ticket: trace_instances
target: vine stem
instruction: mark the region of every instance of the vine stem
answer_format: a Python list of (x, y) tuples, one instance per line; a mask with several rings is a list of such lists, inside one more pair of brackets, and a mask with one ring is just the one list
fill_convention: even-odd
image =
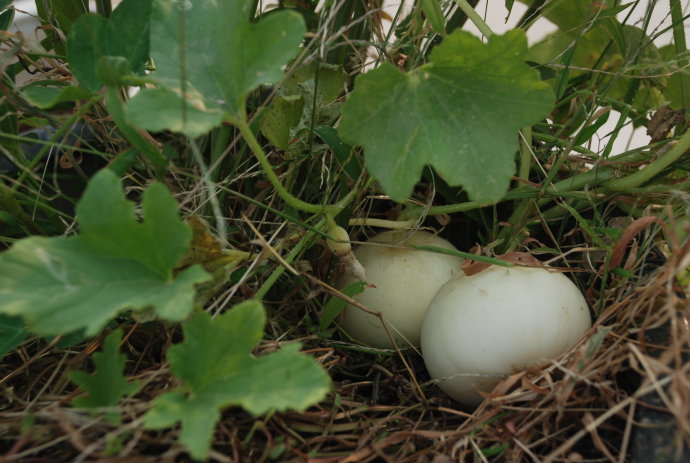
[(218, 189), (214, 182), (211, 179), (209, 170), (197, 145), (194, 140), (189, 137), (189, 145), (201, 172), (203, 182), (207, 191), (208, 196), (208, 200), (211, 204), (211, 208), (215, 217), (217, 232), (222, 242), (227, 242), (227, 230), (225, 217), (223, 216), (221, 207), (218, 198)]
[(279, 196), (289, 205), (294, 208), (308, 213), (319, 214), (323, 214), (335, 216), (341, 211), (356, 197), (357, 189), (355, 188), (339, 201), (331, 205), (325, 205), (308, 203), (297, 198), (290, 193), (283, 185), (275, 173), (261, 146), (247, 122), (242, 118), (238, 118), (232, 122), (237, 127), (259, 162), (265, 174)]
[[(681, 56), (687, 51), (682, 8), (680, 0), (669, 0), (672, 23), (674, 41), (674, 45), (676, 56)], [(680, 81), (681, 99), (682, 107), (685, 109), (690, 101), (690, 82), (687, 77), (683, 72), (679, 72), (678, 75)], [(678, 65), (682, 70), (687, 64), (687, 60), (683, 59), (678, 61)]]
[[(256, 299), (263, 300), (267, 293), (278, 280), (283, 273), (285, 272), (286, 268), (284, 265), (279, 265), (269, 276), (261, 287), (257, 291), (254, 296)], [(295, 245), (288, 255), (283, 258), (286, 263), (290, 264), (304, 251), (316, 235), (313, 231), (308, 231), (304, 237)], [(315, 228), (320, 229), (327, 225), (327, 220), (323, 217), (315, 226)]]
[(409, 229), (413, 227), (417, 224), (417, 219), (413, 219), (397, 221), (382, 219), (361, 217), (363, 218), (350, 218), (348, 224), (350, 226), (361, 226), (376, 227), (390, 229)]
[(521, 130), (519, 135), (520, 139), (520, 163), (518, 177), (528, 181), (531, 168), (532, 153), (531, 149), (532, 143), (532, 127), (526, 127)]
[(492, 37), (493, 32), (488, 25), (474, 9), (466, 0), (454, 0), (458, 6), (467, 16), (472, 22), (486, 38)]
[(623, 192), (630, 189), (638, 187), (660, 173), (681, 157), (690, 147), (690, 130), (688, 130), (676, 143), (672, 148), (642, 169), (624, 178), (614, 179), (610, 180), (604, 184), (604, 189), (613, 192)]

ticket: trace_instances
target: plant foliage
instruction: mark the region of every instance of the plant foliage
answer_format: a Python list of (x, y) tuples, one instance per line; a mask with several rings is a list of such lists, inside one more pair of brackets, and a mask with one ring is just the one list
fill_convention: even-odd
[(143, 193), (143, 222), (137, 222), (134, 204), (126, 200), (116, 175), (105, 168), (93, 177), (77, 209), (80, 235), (72, 237), (31, 237), (19, 241), (9, 250), (0, 255), (0, 313), (22, 316), (33, 332), (44, 335), (59, 335), (85, 328), (87, 336), (97, 334), (109, 320), (125, 309), (139, 310), (152, 306), (161, 318), (180, 321), (191, 311), (194, 298), (194, 285), (208, 279), (208, 274), (199, 266), (192, 266), (173, 276), (174, 265), (185, 254), (191, 239), (191, 230), (178, 216), (177, 204), (166, 187), (159, 183), (153, 184)]
[(122, 337), (122, 330), (114, 330), (105, 339), (102, 352), (93, 354), (93, 362), (96, 368), (95, 373), (91, 375), (83, 371), (75, 371), (70, 373), (69, 378), (87, 393), (87, 397), (78, 397), (73, 402), (75, 407), (95, 409), (116, 406), (123, 397), (133, 394), (141, 387), (138, 382), (128, 382), (123, 373), (127, 357), (119, 352), (119, 347)]
[(256, 416), (270, 410), (303, 409), (322, 399), (331, 386), (328, 376), (310, 357), (298, 353), (299, 345), (295, 344), (284, 347), (277, 352), (254, 358), (251, 351), (262, 337), (265, 320), (264, 309), (259, 301), (246, 301), (214, 319), (203, 313), (194, 315), (184, 326), (185, 340), (167, 350), (171, 371), (182, 380), (182, 387), (158, 397), (145, 419), (146, 426), (153, 429), (169, 427), (182, 421), (181, 441), (195, 458), (202, 459), (208, 455), (213, 430), (223, 408), (232, 405), (240, 405)]
[[(516, 28), (497, 36), (474, 9), (478, 0), (413, 0), (394, 12), (380, 1), (136, 0), (75, 0), (34, 0), (41, 34), (16, 33), (14, 1), (0, 0), (2, 94), (0, 98), (0, 373), (4, 395), (0, 441), (4, 459), (141, 460), (161, 453), (175, 460), (330, 461), (560, 460), (577, 454), (590, 461), (626, 459), (628, 442), (642, 442), (639, 412), (653, 408), (679, 424), (679, 433), (666, 432), (667, 447), (681, 456), (690, 408), (687, 385), (688, 216), (690, 212), (689, 60), (681, 1), (649, 2), (640, 17), (643, 0), (523, 0), (524, 16), (513, 0), (491, 0), (490, 8), (504, 6)], [(473, 413), (460, 413), (428, 378), (417, 351), (369, 349), (340, 331), (340, 313), (368, 285), (364, 281), (335, 289), (342, 269), (366, 277), (349, 252), (338, 258), (325, 245), (337, 225), (354, 245), (381, 227), (399, 229), (435, 228), (458, 248), (468, 275), (490, 264), (558, 266), (583, 288), (597, 323), (580, 342), (556, 361), (511, 374)], [(525, 36), (539, 19), (548, 19), (556, 30), (529, 45)], [(620, 148), (627, 127), (646, 128), (650, 141)], [(470, 22), (483, 34), (482, 40), (463, 30)], [(562, 421), (567, 414), (569, 423), (588, 422), (587, 433)], [(672, 42), (664, 46), (657, 39), (672, 28)], [(654, 19), (661, 8), (669, 26)], [(658, 392), (654, 407), (640, 406)]]
[[(190, 0), (184, 3), (155, 0), (151, 17), (151, 55), (156, 64), (156, 71), (153, 77), (161, 84), (161, 88), (142, 91), (129, 104), (128, 117), (135, 125), (150, 130), (172, 129), (194, 137), (207, 132), (226, 119), (230, 121), (244, 120), (246, 95), (261, 84), (275, 83), (283, 77), (282, 67), (295, 55), (304, 34), (304, 24), (299, 15), (288, 11), (279, 11), (254, 24), (249, 22), (251, 1), (231, 0), (220, 2), (213, 0)], [(164, 125), (158, 118), (161, 111), (167, 112)]]
[(545, 117), (553, 105), (553, 95), (548, 85), (540, 80), (537, 71), (531, 69), (522, 61), (528, 46), (523, 32), (515, 30), (501, 36), (492, 36), (486, 45), (465, 31), (458, 31), (446, 38), (431, 54), (428, 64), (405, 74), (388, 62), (360, 77), (343, 110), (340, 131), (345, 141), (365, 148), (365, 165), (395, 201), (402, 202), (409, 196), (425, 165), (432, 165), (440, 177), (451, 185), (462, 185), (473, 199), (481, 203), (492, 203), (501, 199), (508, 190), (510, 178), (515, 172), (514, 154), (518, 146), (517, 130)]

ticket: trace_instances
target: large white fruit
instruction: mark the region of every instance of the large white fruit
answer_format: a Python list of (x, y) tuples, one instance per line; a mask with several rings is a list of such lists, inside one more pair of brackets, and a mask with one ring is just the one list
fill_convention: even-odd
[(483, 400), (478, 391), (488, 392), (504, 377), (531, 365), (557, 357), (575, 343), (592, 325), (587, 303), (578, 288), (565, 275), (538, 268), (492, 266), (472, 276), (459, 276), (447, 282), (434, 297), (424, 320), (421, 337), (422, 354), (428, 371), (446, 393), (458, 402), (475, 406)]
[[(419, 346), (421, 326), (429, 303), (440, 287), (453, 276), (461, 273), (462, 258), (433, 252), (410, 249), (400, 247), (409, 244), (430, 246), (455, 250), (454, 246), (444, 239), (430, 233), (422, 231), (411, 232), (394, 230), (380, 233), (355, 249), (354, 253), (364, 269), (367, 282), (372, 285), (353, 298), (368, 308), (381, 313), (400, 347)], [(353, 306), (348, 306), (342, 313), (339, 321), (343, 329), (355, 339), (373, 347), (388, 348), (393, 346), (379, 318)], [(340, 278), (337, 285), (341, 288), (354, 281), (354, 277), (347, 275)]]

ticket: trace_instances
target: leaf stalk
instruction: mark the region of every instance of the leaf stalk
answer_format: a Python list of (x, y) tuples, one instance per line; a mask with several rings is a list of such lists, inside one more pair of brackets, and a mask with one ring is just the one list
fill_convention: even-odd
[(466, 0), (454, 0), (458, 6), (486, 38), (492, 37), (493, 32), (489, 26)]
[(312, 204), (301, 200), (293, 195), (285, 188), (276, 174), (261, 146), (247, 122), (242, 118), (238, 118), (232, 121), (239, 130), (260, 164), (264, 173), (278, 194), (287, 204), (296, 209), (304, 212), (316, 214), (323, 214), (335, 216), (345, 208), (356, 196), (357, 189), (353, 189), (346, 196), (336, 203), (331, 205)]

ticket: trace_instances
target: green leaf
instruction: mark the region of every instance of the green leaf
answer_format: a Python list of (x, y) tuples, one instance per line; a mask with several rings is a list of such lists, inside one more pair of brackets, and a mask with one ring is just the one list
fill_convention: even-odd
[(82, 87), (91, 91), (97, 91), (103, 84), (96, 71), (99, 60), (105, 56), (125, 58), (129, 63), (129, 68), (136, 73), (142, 73), (149, 56), (149, 29), (151, 5), (152, 0), (123, 0), (113, 12), (111, 18), (107, 19), (100, 15), (92, 14), (84, 15), (74, 22), (68, 36), (67, 45), (67, 57), (73, 72)]
[[(322, 314), (319, 326), (319, 331), (323, 331), (328, 328), (347, 305), (348, 303), (344, 300), (336, 296), (332, 296), (324, 305), (322, 310)], [(357, 294), (362, 293), (367, 285), (365, 282), (360, 281), (356, 281), (347, 285), (343, 288), (340, 291), (347, 296), (351, 297)]]
[(92, 94), (83, 88), (72, 86), (35, 85), (24, 88), (21, 92), (22, 96), (29, 102), (36, 107), (42, 109), (49, 109), (60, 103), (76, 101), (87, 98)]
[(110, 56), (123, 56), (129, 61), (132, 72), (139, 74), (144, 73), (144, 67), (149, 58), (150, 38), (150, 18), (152, 6), (152, 0), (123, 0), (112, 13), (106, 26), (106, 53)]
[(28, 333), (24, 328), (25, 324), (21, 317), (13, 316), (9, 316), (4, 314), (0, 314), (0, 360), (8, 353), (21, 344), (22, 341), (27, 337)]
[(446, 34), (445, 25), (445, 19), (440, 5), (439, 0), (421, 0), (421, 6), (428, 22), (434, 32), (442, 36)]
[(125, 199), (117, 175), (105, 168), (92, 178), (77, 208), (77, 216), (81, 233), (75, 237), (32, 237), (20, 240), (0, 256), (0, 313), (23, 316), (33, 332), (44, 335), (64, 334), (84, 328), (87, 335), (95, 335), (112, 318), (125, 309), (137, 310), (153, 306), (157, 314), (166, 319), (176, 321), (183, 319), (192, 309), (195, 284), (205, 281), (210, 277), (200, 266), (193, 266), (173, 276), (173, 268), (189, 247), (192, 231), (177, 215), (177, 204), (166, 187), (158, 183), (152, 184), (143, 195), (143, 223), (137, 222), (134, 205)]
[(360, 176), (362, 172), (362, 166), (359, 158), (352, 152), (352, 147), (342, 142), (336, 130), (330, 126), (319, 126), (314, 128), (314, 133), (320, 137), (329, 147), (335, 156), (340, 166), (351, 181), (356, 181)]
[(582, 128), (578, 134), (575, 140), (574, 145), (578, 145), (583, 144), (589, 140), (608, 120), (611, 111), (605, 113), (599, 117), (595, 120), (590, 122), (588, 126)]
[(81, 16), (88, 12), (88, 3), (83, 0), (43, 0), (35, 2), (39, 16), (45, 22), (56, 25), (59, 29), (66, 33), (69, 32), (74, 22)]
[[(291, 148), (291, 142), (313, 126), (320, 125), (332, 125), (339, 115), (340, 103), (335, 101), (343, 91), (347, 76), (340, 67), (331, 65), (312, 63), (298, 69), (284, 82), (276, 88), (278, 95), (265, 113), (260, 125), (263, 134), (278, 148), (285, 150)], [(297, 144), (294, 149), (298, 151), (304, 146)]]
[(428, 64), (406, 74), (391, 64), (386, 64), (358, 78), (355, 89), (343, 108), (340, 130), (343, 141), (365, 148), (365, 163), (370, 173), (378, 179), (384, 189), (395, 201), (402, 202), (409, 196), (425, 165), (430, 164), (450, 186), (462, 185), (472, 199), (484, 203), (492, 203), (500, 200), (506, 192), (515, 169), (514, 156), (518, 146), (518, 129), (539, 121), (549, 113), (553, 103), (553, 95), (548, 85), (539, 80), (538, 72), (528, 67), (522, 60), (528, 48), (524, 31), (515, 30), (500, 36), (492, 36), (486, 45), (467, 32), (458, 30), (446, 38), (442, 44), (434, 48)]
[(304, 102), (304, 98), (287, 98), (279, 96), (275, 98), (270, 107), (264, 114), (260, 122), (260, 129), (264, 136), (276, 147), (282, 150), (288, 150), (290, 146), (291, 136), (291, 130), (299, 124), (303, 112)]
[(100, 89), (101, 83), (96, 72), (96, 64), (101, 56), (105, 56), (106, 29), (107, 19), (99, 15), (91, 14), (86, 14), (76, 21), (69, 33), (66, 48), (67, 57), (71, 69), (78, 81), (80, 86), (90, 91), (94, 92)]
[[(613, 54), (607, 45), (612, 38), (620, 46), (625, 46), (626, 42), (620, 40), (622, 28), (620, 23), (615, 19), (615, 15), (623, 11), (635, 3), (616, 6), (614, 0), (602, 0), (595, 3), (566, 0), (557, 0), (546, 3), (540, 10), (540, 15), (559, 26), (558, 32), (550, 34), (531, 48), (527, 59), (542, 63), (550, 63), (557, 61), (567, 65), (582, 68), (590, 68), (595, 66), (609, 70), (620, 67), (619, 59)], [(566, 64), (562, 62), (562, 58), (566, 49), (572, 55)], [(602, 54), (605, 50), (609, 51), (606, 60), (602, 62)], [(576, 74), (584, 72), (579, 70)]]
[(82, 371), (74, 371), (69, 374), (69, 379), (75, 383), (89, 395), (85, 397), (78, 397), (73, 402), (74, 406), (80, 408), (89, 408), (112, 407), (117, 405), (121, 398), (135, 393), (139, 387), (138, 382), (128, 382), (123, 373), (126, 361), (126, 356), (119, 353), (119, 346), (123, 333), (118, 329), (109, 334), (104, 343), (102, 352), (93, 354), (93, 359), (96, 369), (95, 374), (92, 375)]
[(0, 13), (0, 30), (5, 31), (9, 28), (12, 23), (14, 19), (15, 9), (9, 9)]
[[(674, 43), (660, 48), (659, 52), (662, 58), (659, 59), (660, 66), (664, 66), (669, 74), (663, 93), (664, 98), (669, 101), (671, 109), (683, 109), (683, 94), (682, 89), (683, 83), (683, 79), (690, 80), (690, 70), (683, 65), (688, 56), (678, 55), (677, 56)], [(683, 73), (683, 78), (680, 77)]]
[[(154, 78), (177, 93), (193, 100), (192, 107), (215, 113), (221, 111), (229, 121), (244, 119), (244, 105), (247, 94), (262, 84), (275, 83), (283, 77), (283, 68), (296, 53), (305, 30), (304, 22), (299, 14), (289, 11), (277, 11), (256, 23), (249, 23), (250, 9), (254, 3), (249, 0), (186, 0), (185, 7), (181, 7), (182, 3), (163, 0), (155, 0), (151, 19), (151, 54), (156, 66)], [(181, 105), (168, 118), (176, 117), (177, 121), (170, 121), (170, 127), (185, 127), (189, 117), (185, 114), (189, 106)], [(139, 98), (169, 98), (164, 93), (143, 96), (151, 90), (144, 90), (134, 97), (133, 101)], [(205, 132), (215, 127), (215, 116), (206, 121)], [(200, 95), (202, 102), (195, 101)], [(194, 116), (195, 123), (201, 119)]]
[(304, 409), (322, 399), (329, 389), (329, 376), (311, 357), (298, 353), (299, 345), (284, 346), (280, 351), (257, 358), (250, 354), (262, 336), (265, 319), (264, 307), (257, 301), (246, 301), (213, 320), (205, 313), (196, 314), (184, 324), (184, 341), (171, 347), (167, 352), (171, 370), (184, 383), (181, 388), (158, 397), (154, 402), (154, 406), (145, 417), (145, 426), (154, 429), (169, 427), (182, 421), (180, 440), (197, 460), (207, 456), (211, 442), (213, 429), (222, 409), (231, 405), (240, 405), (256, 416), (271, 410)]
[[(209, 128), (220, 125), (223, 118), (222, 110), (205, 108), (203, 100), (199, 99), (194, 100), (188, 96), (186, 100), (172, 90), (165, 87), (161, 87), (141, 92), (129, 102), (125, 109), (125, 116), (129, 122), (144, 129), (154, 132), (158, 132), (167, 129), (187, 135), (193, 138), (203, 135), (208, 132)], [(186, 117), (179, 117), (183, 113)]]

